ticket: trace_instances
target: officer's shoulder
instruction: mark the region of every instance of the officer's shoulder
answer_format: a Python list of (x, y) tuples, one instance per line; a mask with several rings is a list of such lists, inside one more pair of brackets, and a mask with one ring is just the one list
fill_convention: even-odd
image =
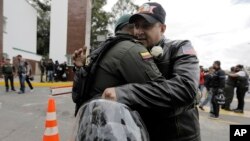
[(141, 52), (148, 52), (148, 51), (145, 46), (144, 47), (141, 43), (137, 42), (132, 43), (134, 44), (130, 44), (132, 45), (128, 48), (128, 52), (135, 53), (133, 52), (138, 52), (136, 53)]
[(174, 40), (166, 39), (164, 43), (166, 44), (164, 45), (174, 48), (181, 48), (183, 46), (192, 46), (190, 41), (188, 40)]
[(172, 51), (177, 53), (177, 56), (185, 55), (189, 55), (196, 56), (196, 52), (194, 48), (189, 40), (168, 40), (166, 41), (165, 42), (165, 46), (169, 47)]
[(118, 45), (120, 49), (131, 50), (131, 49), (134, 50), (145, 50), (146, 48), (144, 46), (137, 42), (130, 40), (124, 40), (126, 41), (122, 41), (117, 44), (117, 47)]

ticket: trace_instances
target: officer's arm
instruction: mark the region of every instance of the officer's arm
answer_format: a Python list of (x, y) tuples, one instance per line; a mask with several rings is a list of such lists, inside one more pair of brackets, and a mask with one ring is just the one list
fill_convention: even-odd
[(242, 75), (242, 73), (240, 72), (236, 72), (238, 73), (227, 73), (228, 76), (236, 78), (235, 77), (243, 76)]
[(198, 86), (199, 78), (199, 66), (197, 56), (190, 51), (187, 50), (193, 49), (192, 45), (188, 42), (180, 48), (177, 49), (174, 56), (173, 73), (173, 77), (168, 80), (161, 78), (154, 81), (149, 82), (145, 84), (129, 84), (114, 88), (117, 95), (117, 101), (136, 108), (150, 109), (156, 111), (163, 111), (168, 116), (176, 115), (181, 113), (183, 111), (190, 109), (190, 107), (194, 105), (195, 100)]

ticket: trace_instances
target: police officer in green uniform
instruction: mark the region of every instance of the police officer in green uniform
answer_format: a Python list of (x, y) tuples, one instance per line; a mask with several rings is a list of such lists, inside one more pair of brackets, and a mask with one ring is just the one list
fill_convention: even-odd
[(2, 68), (2, 70), (4, 77), (5, 82), (6, 92), (9, 92), (9, 85), (8, 81), (10, 81), (11, 89), (12, 91), (16, 91), (14, 87), (13, 80), (14, 79), (15, 67), (10, 63), (10, 59), (6, 59), (6, 61)]
[[(152, 81), (162, 76), (154, 62), (152, 55), (148, 51), (147, 49), (135, 40), (133, 35), (134, 31), (134, 26), (129, 23), (129, 19), (130, 15), (123, 15), (118, 21), (115, 28), (116, 36), (126, 37), (129, 40), (124, 40), (115, 44), (114, 46), (110, 48), (99, 63), (96, 73), (92, 76), (95, 76), (95, 80), (93, 82), (88, 98), (83, 100), (85, 102), (92, 98), (96, 97), (100, 97), (105, 88), (116, 86), (129, 83), (144, 83), (148, 81)], [(80, 82), (74, 81), (75, 85)], [(73, 85), (73, 94), (75, 89)], [(76, 110), (80, 107), (77, 106)]]

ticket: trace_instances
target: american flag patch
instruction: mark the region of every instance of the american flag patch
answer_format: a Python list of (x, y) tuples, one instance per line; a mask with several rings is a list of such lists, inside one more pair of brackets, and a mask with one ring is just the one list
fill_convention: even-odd
[(144, 60), (152, 58), (152, 55), (148, 52), (141, 52), (140, 54), (143, 60)]
[(182, 46), (183, 55), (184, 54), (196, 55), (196, 52), (192, 46)]

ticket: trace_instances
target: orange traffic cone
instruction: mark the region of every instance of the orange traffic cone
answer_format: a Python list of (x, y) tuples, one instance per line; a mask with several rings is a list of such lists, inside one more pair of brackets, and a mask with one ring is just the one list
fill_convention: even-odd
[(45, 125), (45, 129), (43, 137), (43, 141), (59, 141), (59, 134), (57, 125), (56, 114), (55, 100), (52, 98), (51, 97), (48, 101), (48, 107), (47, 112)]

